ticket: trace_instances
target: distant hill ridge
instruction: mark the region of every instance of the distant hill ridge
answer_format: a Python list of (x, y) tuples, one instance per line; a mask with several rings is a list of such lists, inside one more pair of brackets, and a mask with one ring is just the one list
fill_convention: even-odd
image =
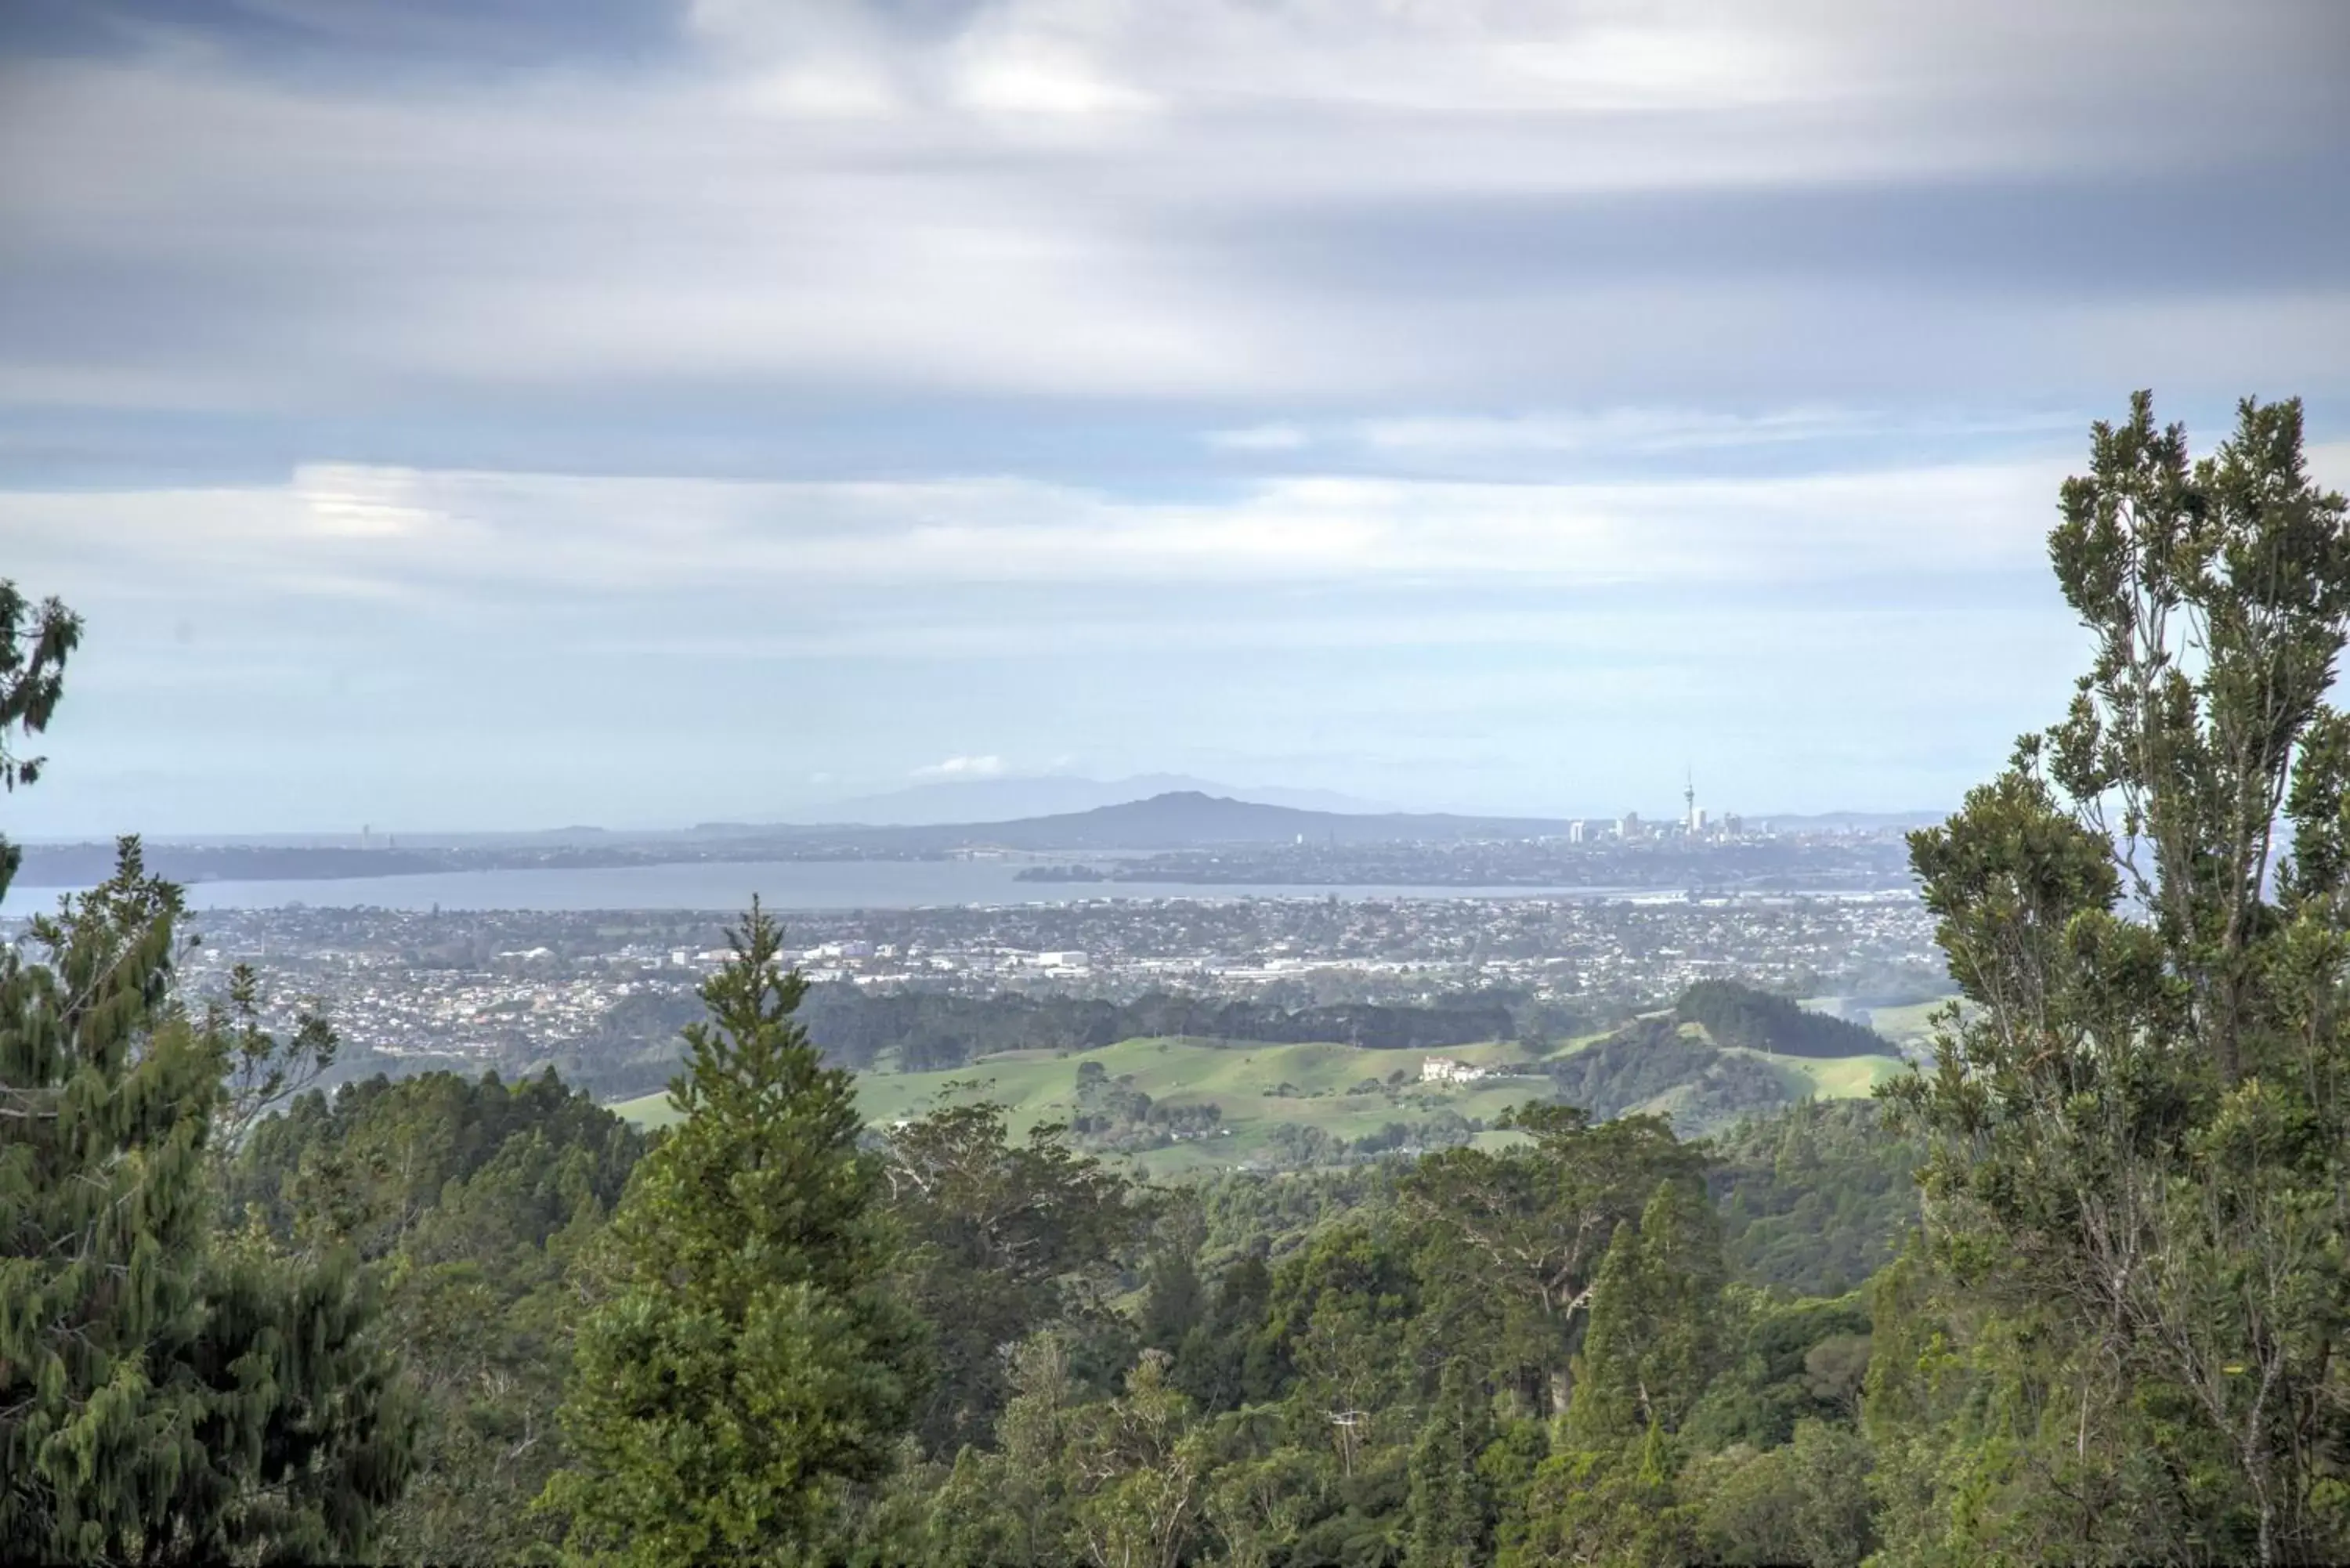
[[(983, 822), (925, 825), (710, 825), (688, 833), (605, 835), (580, 828), (491, 842), (441, 841), (384, 848), (233, 842), (155, 844), (150, 846), (149, 869), (178, 881), (365, 877), (461, 870), (574, 868), (714, 861), (939, 855), (991, 848), (1019, 852), (1168, 851), (1302, 842), (1346, 846), (1412, 842), (1435, 843), (1564, 836), (1571, 819), (1427, 813), (1323, 811), (1181, 790), (1070, 813)], [(86, 887), (105, 879), (114, 863), (112, 845), (27, 845), (16, 885), (24, 888)]]
[(881, 794), (835, 802), (789, 814), (785, 820), (802, 826), (853, 824), (867, 826), (931, 826), (1070, 815), (1170, 794), (1192, 792), (1260, 804), (1345, 814), (1378, 814), (1396, 808), (1333, 791), (1268, 786), (1236, 786), (1181, 774), (1150, 774), (1107, 781), (1065, 774), (988, 777), (934, 781)]
[(1011, 848), (1176, 848), (1294, 841), (1348, 844), (1452, 838), (1528, 837), (1565, 834), (1570, 826), (1565, 819), (1470, 816), (1447, 814), (1336, 813), (1240, 800), (1195, 791), (1173, 791), (1144, 799), (1056, 815), (903, 831), (951, 835), (964, 843), (997, 843)]
[(1889, 1054), (1888, 1041), (1872, 1030), (1843, 1019), (1804, 1009), (1791, 1000), (1731, 981), (1705, 980), (1690, 985), (1674, 1010), (1679, 1022), (1700, 1023), (1717, 1045), (1746, 1048), (1778, 1055), (1832, 1058)]

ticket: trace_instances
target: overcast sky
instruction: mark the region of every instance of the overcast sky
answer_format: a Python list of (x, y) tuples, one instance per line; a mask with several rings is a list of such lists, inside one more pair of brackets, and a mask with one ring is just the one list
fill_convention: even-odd
[(985, 772), (1187, 773), (1446, 807), (1597, 814), (1669, 806), (1688, 764), (1717, 810), (1943, 807), (2062, 706), (2081, 650), (2040, 555), (2058, 482), (2140, 385), (2209, 448), (2241, 395), (2305, 396), (2320, 473), (2350, 485), (2350, 7), (2334, 0), (1598, 3), (1495, 0), (8, 0), (0, 6), (0, 574), (88, 616), (43, 784), (0, 805), (13, 835), (685, 824)]

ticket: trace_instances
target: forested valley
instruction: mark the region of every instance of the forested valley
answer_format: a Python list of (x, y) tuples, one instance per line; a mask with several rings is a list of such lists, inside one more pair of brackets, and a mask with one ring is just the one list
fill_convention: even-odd
[[(2230, 438), (2200, 461), (2140, 394), (2063, 490), (2049, 556), (2095, 647), (2071, 710), (1910, 847), (1963, 1003), (1946, 1012), (1932, 1063), (1864, 1103), (1804, 1104), (1698, 1140), (1658, 1115), (1607, 1116), (1565, 1075), (1511, 1113), (1508, 1140), (1308, 1171), (1143, 1186), (1045, 1126), (1020, 1137), (984, 1103), (868, 1128), (849, 1075), (810, 1043), (776, 920), (754, 907), (685, 1030), (673, 1127), (645, 1136), (558, 1076), (377, 1079), (317, 1090), (337, 1043), (325, 1020), (273, 1036), (257, 1023), (251, 982), (202, 1004), (175, 989), (185, 911), (127, 839), (115, 877), (39, 920), (0, 966), (0, 1557), (8, 1561), (1281, 1565), (2326, 1562), (2350, 1555), (2350, 718), (2326, 701), (2350, 623), (2350, 509), (2307, 477), (2298, 403), (2244, 404)], [(82, 628), (69, 611), (0, 588), (0, 784), (27, 786)], [(1718, 1038), (1789, 1025), (1728, 987), (1682, 1002)], [(1671, 1029), (1619, 1034), (1622, 1054), (1670, 1050)], [(1491, 1040), (1508, 1013), (1458, 1023)]]

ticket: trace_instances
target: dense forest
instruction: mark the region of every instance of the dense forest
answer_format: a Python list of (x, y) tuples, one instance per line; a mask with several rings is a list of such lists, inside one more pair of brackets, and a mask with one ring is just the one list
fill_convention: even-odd
[[(684, 1031), (674, 1127), (645, 1139), (556, 1075), (314, 1085), (337, 1044), (315, 1021), (278, 1038), (260, 1028), (250, 977), (201, 1007), (175, 989), (182, 904), (126, 839), (113, 879), (38, 920), (0, 966), (0, 1558), (110, 1562), (485, 1561), (1407, 1568), (1479, 1563), (2313, 1563), (2350, 1554), (2350, 719), (2325, 701), (2350, 626), (2350, 508), (2306, 478), (2298, 404), (2243, 404), (2233, 437), (2199, 462), (2141, 394), (2064, 490), (2049, 551), (2061, 588), (2098, 645), (2070, 711), (1910, 848), (1965, 1007), (1945, 1019), (1933, 1064), (1860, 1106), (1805, 1106), (1695, 1142), (1660, 1116), (1538, 1099), (1512, 1114), (1513, 1138), (1318, 1172), (1144, 1188), (1044, 1127), (1016, 1138), (993, 1106), (962, 1105), (876, 1133), (810, 1037), (774, 919), (754, 906)], [(79, 623), (0, 587), (0, 784), (31, 784)], [(1626, 1072), (1681, 1039), (1679, 1019), (1619, 1034)], [(1732, 1033), (1774, 1010), (1721, 992), (1695, 1022)]]
[(1884, 1043), (1867, 1028), (1844, 1019), (1802, 1008), (1793, 1001), (1729, 981), (1700, 981), (1687, 989), (1675, 1005), (1679, 1021), (1700, 1024), (1718, 1044), (1760, 1050), (1771, 1054), (1814, 1057), (1844, 1057), (1884, 1051)]

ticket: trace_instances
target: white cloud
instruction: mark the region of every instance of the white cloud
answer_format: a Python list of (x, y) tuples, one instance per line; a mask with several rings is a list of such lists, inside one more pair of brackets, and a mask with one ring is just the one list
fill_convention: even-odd
[(1003, 774), (1005, 769), (1004, 762), (999, 755), (952, 755), (939, 763), (916, 768), (910, 776), (926, 780), (953, 780), (994, 777)]
[(1565, 584), (1832, 581), (1862, 574), (2001, 568), (2036, 562), (2062, 464), (2014, 462), (1764, 478), (1510, 483), (1351, 476), (1286, 476), (1246, 483), (1217, 501), (1159, 502), (1012, 477), (885, 483), (772, 483), (433, 471), (335, 465), (304, 469), (281, 488), (0, 494), (0, 520), (30, 576), (40, 557), (71, 561), (92, 572), (140, 561), (159, 586), (197, 580), (247, 582), (281, 593), (470, 598), (578, 593), (634, 597), (835, 585), (845, 590), (928, 584), (1551, 582)]
[(1913, 443), (1960, 437), (2008, 436), (2085, 430), (2088, 419), (2073, 414), (2010, 418), (1922, 419), (1838, 407), (1795, 407), (1751, 415), (1701, 410), (1629, 407), (1595, 412), (1537, 412), (1503, 416), (1410, 416), (1366, 420), (1348, 428), (1346, 434), (1375, 453), (1470, 457), (1510, 453), (1572, 455), (1654, 455), (1701, 451), (1846, 442), (1863, 438), (1898, 437)]
[[(1326, 0), (1000, 0), (914, 26), (880, 6), (697, 5), (698, 68), (432, 78), (247, 72), (197, 54), (0, 66), (11, 150), (0, 158), (0, 293), (37, 303), (0, 337), (0, 397), (22, 404), (370, 410), (454, 386), (565, 396), (582, 389), (764, 384), (940, 392), (1440, 401), (1648, 379), (1675, 390), (1809, 379), (1846, 392), (1876, 377), (2048, 386), (2126, 377), (2154, 341), (2128, 289), (2094, 331), (2064, 331), (2083, 296), (1980, 297), (1960, 266), (1916, 266), (1866, 288), (1804, 285), (1731, 254), (1691, 256), (1669, 235), (1618, 257), (1534, 238), (1556, 266), (1499, 288), (1450, 275), (1456, 262), (1508, 242), (1450, 236), (1464, 203), (1535, 211), (1596, 196), (1851, 192), (2197, 166), (2307, 145), (2333, 84), (2317, 20), (2158, 0), (2124, 9), (1995, 4), (1884, 11), (1843, 1), (1331, 5)], [(2235, 378), (2245, 337), (2338, 364), (2344, 288), (2318, 283), (2295, 298), (2244, 298), (2196, 341)]]
[[(1437, 114), (1576, 115), (1826, 106), (1899, 121), (1944, 104), (1990, 99), (2062, 125), (2062, 109), (2124, 92), (2205, 92), (2249, 62), (2260, 61), (2287, 93), (2322, 91), (2323, 68), (2282, 71), (2263, 37), (2313, 43), (2326, 36), (2326, 18), (2272, 7), (2265, 29), (2195, 0), (2148, 0), (2049, 8), (2009, 1), (1887, 11), (1872, 0), (1668, 0), (1631, 6), (1616, 0), (1451, 0), (1447, 5), (1333, 5), (1325, 0), (993, 0), (965, 8), (956, 27), (890, 26), (882, 8), (833, 0), (783, 5), (699, 0), (691, 13), (699, 36), (722, 60), (889, 60), (914, 102), (954, 99), (974, 57), (1029, 55), (1106, 90), (1191, 109), (1314, 104)], [(1034, 106), (1048, 115), (1067, 108), (1050, 93)], [(2102, 57), (2115, 68), (2085, 77), (2081, 67)]]

